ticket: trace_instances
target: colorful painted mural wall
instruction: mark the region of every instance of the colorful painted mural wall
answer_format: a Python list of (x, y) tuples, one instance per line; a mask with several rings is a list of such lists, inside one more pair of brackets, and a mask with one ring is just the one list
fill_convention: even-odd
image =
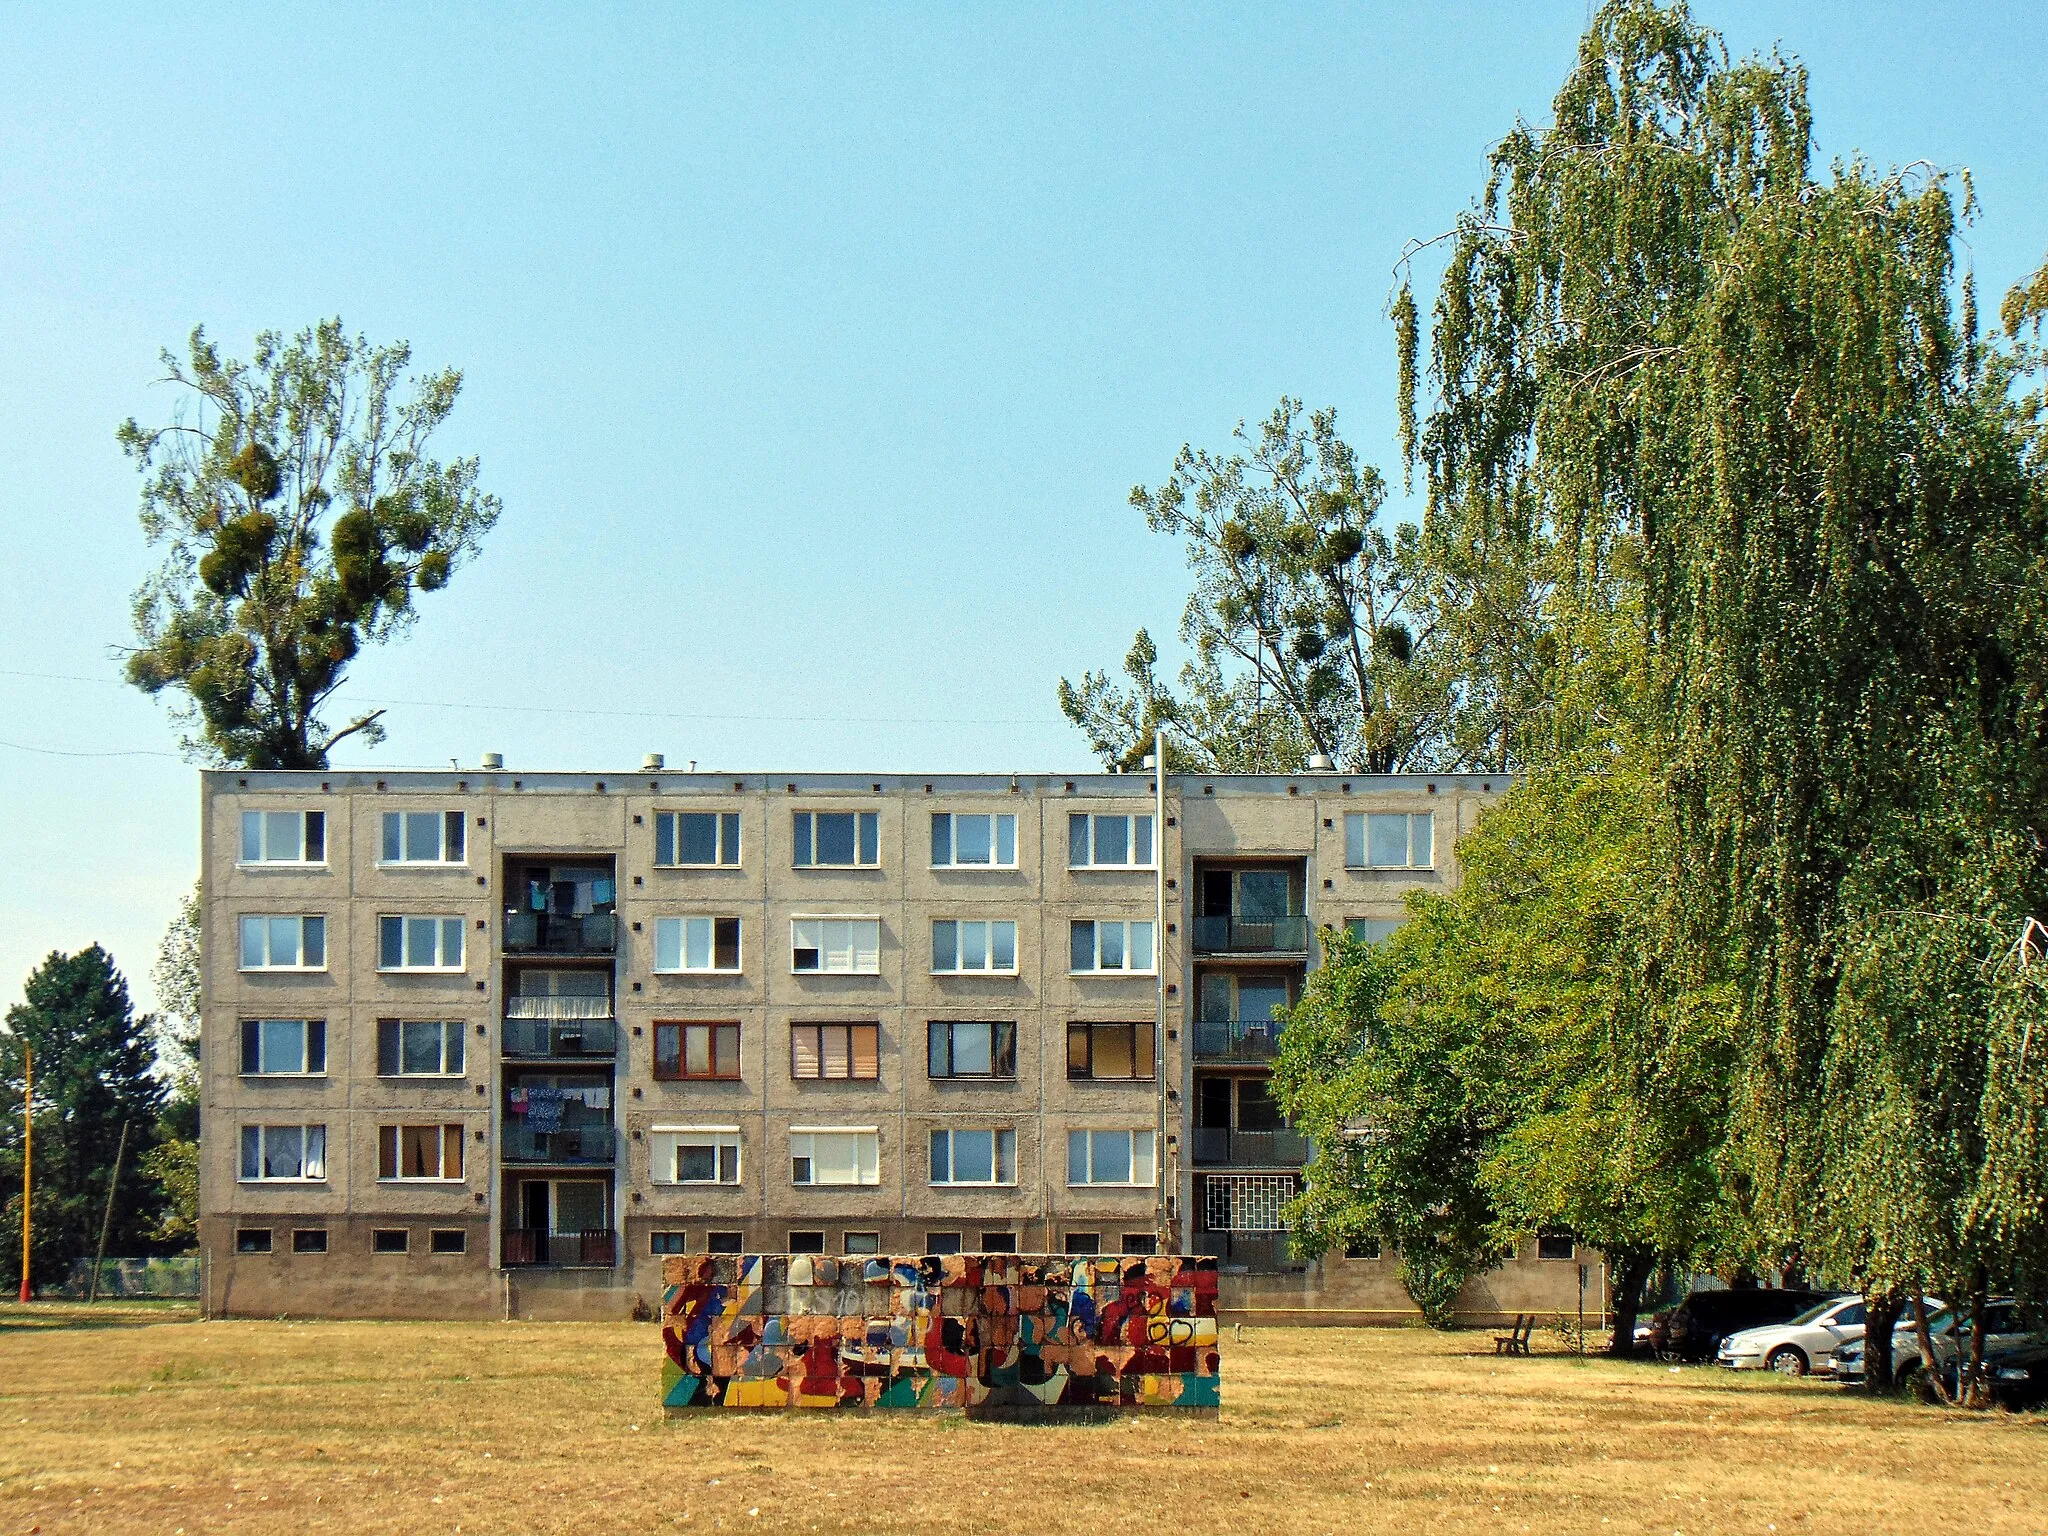
[(662, 1398), (671, 1416), (702, 1409), (861, 1408), (961, 1411), (975, 1417), (1026, 1417), (1167, 1409), (1214, 1413), (1220, 1408), (1216, 1259), (1169, 1256), (1108, 1258), (1043, 1255), (973, 1255), (835, 1258), (804, 1255), (690, 1255), (664, 1260)]

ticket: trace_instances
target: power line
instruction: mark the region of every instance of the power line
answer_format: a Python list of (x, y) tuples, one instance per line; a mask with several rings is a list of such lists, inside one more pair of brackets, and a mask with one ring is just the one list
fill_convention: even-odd
[(0, 739), (0, 746), (31, 753), (72, 758), (107, 758), (145, 756), (175, 759), (179, 754), (146, 749), (104, 750), (71, 750), (42, 747)]

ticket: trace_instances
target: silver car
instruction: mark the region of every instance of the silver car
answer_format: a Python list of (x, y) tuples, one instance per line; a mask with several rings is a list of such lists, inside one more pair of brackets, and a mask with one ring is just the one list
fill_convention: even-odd
[(1785, 1375), (1834, 1374), (1837, 1352), (1843, 1345), (1863, 1339), (1866, 1322), (1866, 1305), (1862, 1298), (1854, 1295), (1828, 1299), (1786, 1322), (1755, 1327), (1732, 1334), (1721, 1343), (1717, 1357), (1720, 1366), (1740, 1370), (1768, 1369)]

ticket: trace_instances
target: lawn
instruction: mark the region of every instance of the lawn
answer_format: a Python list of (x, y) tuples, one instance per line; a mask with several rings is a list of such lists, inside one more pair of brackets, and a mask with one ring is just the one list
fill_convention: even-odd
[(716, 1414), (665, 1422), (655, 1404), (659, 1339), (648, 1325), (200, 1322), (178, 1307), (0, 1306), (0, 1534), (73, 1532), (630, 1532), (777, 1530), (836, 1532), (1316, 1532), (1421, 1527), (1499, 1532), (2048, 1532), (2048, 1415), (1966, 1415), (1850, 1397), (1823, 1383), (1589, 1361), (1543, 1349), (1531, 1360), (1496, 1360), (1484, 1332), (1254, 1329), (1224, 1343), (1224, 1417), (1207, 1423), (1152, 1417), (1102, 1426), (1014, 1426), (895, 1416)]

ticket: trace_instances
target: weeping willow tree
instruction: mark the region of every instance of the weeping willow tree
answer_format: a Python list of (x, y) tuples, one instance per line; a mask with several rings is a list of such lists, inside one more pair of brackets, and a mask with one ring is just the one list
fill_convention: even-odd
[[(1603, 742), (1637, 733), (1662, 763), (1678, 846), (1668, 874), (1665, 986), (1684, 990), (1725, 969), (1739, 1002), (1722, 1176), (1754, 1261), (1821, 1263), (1883, 1295), (1997, 1262), (1988, 1283), (2041, 1285), (2039, 1268), (2016, 1267), (2041, 1222), (2041, 1168), (2014, 1154), (2048, 1050), (2015, 1067), (2020, 1109), (1997, 1100), (1982, 1063), (2014, 994), (1983, 986), (1954, 1001), (1956, 967), (1983, 965), (1990, 928), (2048, 908), (2048, 663), (2041, 400), (2021, 385), (2040, 357), (2018, 340), (2048, 305), (2048, 284), (2014, 294), (2000, 343), (1978, 340), (1972, 284), (1954, 269), (1957, 222), (1973, 213), (1968, 179), (1917, 167), (1887, 174), (1853, 161), (1816, 175), (1804, 69), (1778, 56), (1737, 61), (1679, 5), (1613, 0), (1588, 31), (1548, 129), (1520, 125), (1495, 148), (1483, 195), (1445, 238), (1426, 356), (1410, 281), (1396, 293), (1408, 453), (1427, 478), (1426, 548), (1457, 579), (1473, 633), (1525, 629), (1537, 674), (1519, 755), (1535, 769), (1597, 765)], [(1971, 1178), (1908, 1158), (1882, 1182), (1863, 1176), (1898, 1118), (1929, 1118), (1928, 1094)], [(1842, 1239), (1902, 1203), (1920, 1214), (1912, 1243)], [(1613, 672), (1616, 643), (1641, 651), (1643, 689), (1623, 694), (1574, 681)], [(1862, 1096), (1854, 1113), (1829, 1113), (1826, 1086), (1854, 1064)], [(1962, 1069), (1929, 1078), (1913, 1055), (1938, 1034)], [(1966, 1236), (1998, 1229), (2000, 1259)]]

